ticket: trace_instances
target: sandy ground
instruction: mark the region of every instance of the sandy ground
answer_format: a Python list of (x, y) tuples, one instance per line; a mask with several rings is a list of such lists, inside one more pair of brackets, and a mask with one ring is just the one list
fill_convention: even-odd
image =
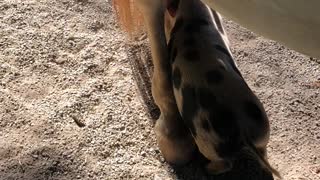
[[(199, 167), (193, 164), (179, 169), (173, 168), (164, 161), (155, 142), (155, 135), (152, 129), (157, 112), (150, 98), (149, 70), (151, 66), (143, 66), (144, 62), (151, 62), (146, 39), (134, 44), (126, 44), (124, 35), (119, 32), (110, 4), (110, 0), (0, 0), (0, 180), (22, 180), (51, 179), (67, 180), (76, 179), (206, 179)], [(320, 61), (302, 55), (256, 35), (227, 20), (225, 24), (239, 68), (250, 86), (263, 102), (271, 122), (271, 139), (268, 149), (271, 163), (278, 169), (286, 180), (320, 180)]]

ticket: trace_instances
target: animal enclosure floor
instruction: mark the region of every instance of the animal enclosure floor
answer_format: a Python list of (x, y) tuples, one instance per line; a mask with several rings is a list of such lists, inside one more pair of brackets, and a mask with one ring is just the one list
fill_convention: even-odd
[[(188, 167), (176, 170), (166, 163), (160, 153), (156, 143), (153, 128), (154, 118), (157, 114), (150, 96), (150, 65), (145, 67), (137, 65), (142, 61), (149, 62), (150, 56), (146, 39), (135, 45), (126, 44), (125, 35), (120, 32), (114, 18), (110, 0), (0, 0), (0, 180), (28, 180), (121, 179), (206, 179), (197, 169)], [(247, 82), (263, 103), (271, 122), (271, 136), (268, 148), (270, 163), (280, 171), (285, 180), (320, 180), (320, 61), (305, 56), (288, 49), (279, 44), (256, 35), (232, 22), (224, 22), (238, 66)]]

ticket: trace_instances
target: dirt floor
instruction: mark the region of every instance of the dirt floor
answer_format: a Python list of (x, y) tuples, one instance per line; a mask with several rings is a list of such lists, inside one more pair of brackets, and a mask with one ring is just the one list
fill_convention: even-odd
[[(150, 83), (146, 77), (150, 77), (150, 66), (143, 66), (144, 62), (150, 62), (150, 58), (146, 38), (134, 44), (125, 44), (125, 35), (119, 32), (109, 0), (0, 0), (0, 180), (28, 180), (57, 179), (61, 180), (84, 179), (208, 179), (199, 166), (193, 164), (180, 168), (173, 168), (166, 163), (160, 153), (155, 140), (155, 135), (152, 129), (157, 113), (150, 96)], [(292, 51), (274, 42), (263, 38), (229, 21), (224, 21), (239, 68), (249, 85), (263, 102), (271, 122), (271, 140), (268, 148), (270, 161), (281, 173), (286, 180), (320, 180), (320, 61)]]

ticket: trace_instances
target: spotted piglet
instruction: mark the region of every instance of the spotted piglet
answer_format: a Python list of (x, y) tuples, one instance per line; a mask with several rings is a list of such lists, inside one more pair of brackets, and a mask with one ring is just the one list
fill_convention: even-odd
[(263, 106), (257, 97), (251, 90), (243, 78), (238, 69), (230, 50), (228, 40), (222, 24), (220, 15), (198, 0), (183, 0), (179, 2), (177, 13), (173, 19), (175, 22), (170, 34), (170, 40), (168, 44), (170, 61), (172, 65), (172, 80), (174, 95), (177, 103), (178, 109), (185, 123), (189, 129), (200, 151), (210, 162), (206, 168), (209, 173), (218, 174), (226, 172), (232, 169), (234, 161), (240, 153), (248, 153), (257, 159), (262, 166), (274, 174), (280, 176), (278, 172), (269, 165), (267, 158), (266, 149), (270, 133), (269, 122)]

